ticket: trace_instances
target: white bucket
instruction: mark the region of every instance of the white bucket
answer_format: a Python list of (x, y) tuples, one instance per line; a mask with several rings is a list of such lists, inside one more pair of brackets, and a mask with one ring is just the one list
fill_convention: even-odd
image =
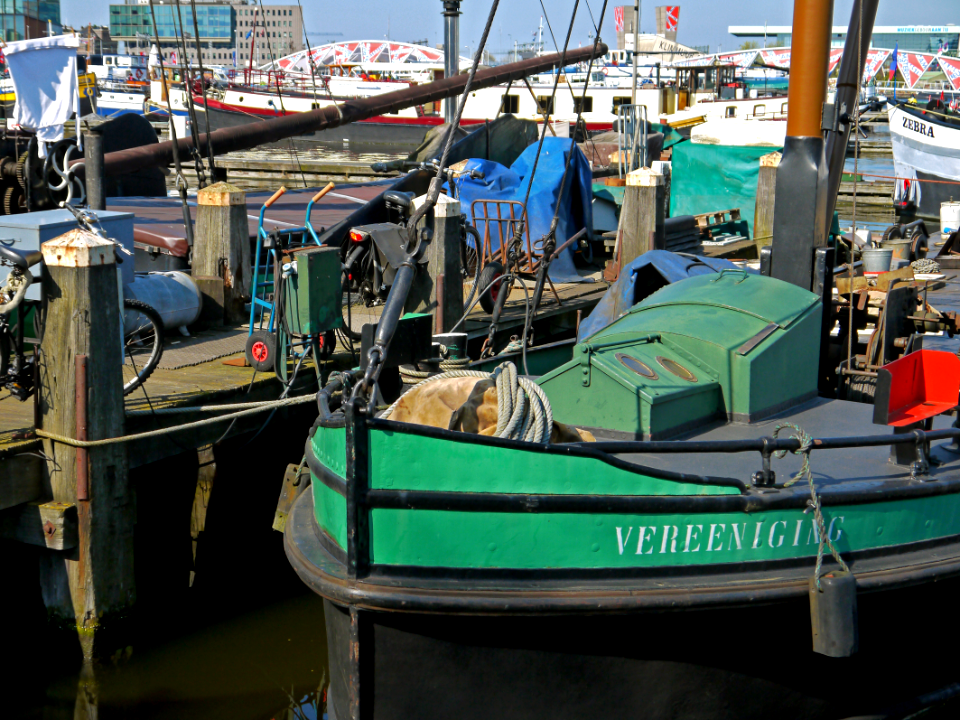
[(944, 241), (953, 232), (960, 229), (960, 201), (949, 201), (941, 203), (940, 212), (941, 237)]

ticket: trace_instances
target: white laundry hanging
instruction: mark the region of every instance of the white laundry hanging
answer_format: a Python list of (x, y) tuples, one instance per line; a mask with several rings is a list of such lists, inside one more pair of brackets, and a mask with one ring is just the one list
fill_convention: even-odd
[(22, 127), (35, 132), (38, 140), (38, 152), (41, 159), (47, 155), (47, 144), (59, 141), (64, 135), (64, 125), (75, 112), (77, 120), (77, 141), (80, 146), (80, 104), (77, 74), (77, 51), (81, 40), (72, 34), (6, 43), (4, 53), (16, 94), (13, 121)]

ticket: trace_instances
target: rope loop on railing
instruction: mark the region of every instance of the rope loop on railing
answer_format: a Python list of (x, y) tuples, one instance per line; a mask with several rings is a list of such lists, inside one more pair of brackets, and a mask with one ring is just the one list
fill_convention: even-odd
[[(789, 481), (785, 483), (783, 487), (788, 487), (802, 479), (806, 479), (810, 490), (811, 498), (808, 502), (808, 507), (813, 513), (819, 539), (815, 570), (815, 582), (819, 592), (820, 588), (821, 571), (825, 545), (829, 550), (832, 556), (844, 571), (849, 572), (849, 568), (839, 553), (829, 537), (823, 516), (821, 502), (814, 484), (810, 463), (810, 456), (814, 443), (813, 438), (798, 425), (791, 423), (780, 423), (775, 428), (772, 438), (777, 439), (781, 430), (788, 428), (794, 431), (792, 437), (800, 441), (800, 447), (791, 453), (803, 456), (803, 464), (799, 472)], [(773, 453), (778, 459), (782, 459), (787, 454), (788, 450), (781, 450)]]

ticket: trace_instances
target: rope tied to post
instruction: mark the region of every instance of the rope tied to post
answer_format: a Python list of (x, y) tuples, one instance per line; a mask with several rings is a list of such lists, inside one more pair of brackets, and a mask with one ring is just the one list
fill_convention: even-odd
[[(135, 441), (174, 433), (197, 428), (282, 407), (296, 405), (315, 401), (315, 396), (311, 394), (292, 398), (285, 398), (274, 401), (243, 404), (235, 404), (228, 407), (240, 407), (247, 405), (246, 409), (215, 417), (200, 420), (150, 431), (117, 437), (94, 440), (79, 440), (43, 430), (38, 427), (35, 431), (36, 436), (76, 448), (91, 448)], [(178, 408), (177, 410), (210, 411), (209, 405), (193, 408)]]
[(810, 491), (811, 498), (808, 502), (808, 509), (812, 509), (818, 537), (818, 546), (815, 570), (815, 579), (818, 591), (821, 589), (820, 584), (822, 565), (824, 554), (824, 547), (829, 548), (831, 555), (844, 572), (850, 572), (849, 567), (842, 558), (829, 537), (823, 516), (821, 502), (814, 484), (810, 463), (810, 454), (813, 448), (814, 440), (809, 434), (798, 425), (791, 423), (780, 423), (774, 429), (773, 438), (777, 439), (781, 430), (790, 429), (795, 432), (790, 436), (800, 442), (800, 447), (795, 451), (780, 450), (775, 452), (774, 456), (781, 460), (789, 452), (803, 456), (803, 463), (799, 472), (788, 482), (784, 483), (784, 487), (789, 487), (803, 479), (807, 480)]

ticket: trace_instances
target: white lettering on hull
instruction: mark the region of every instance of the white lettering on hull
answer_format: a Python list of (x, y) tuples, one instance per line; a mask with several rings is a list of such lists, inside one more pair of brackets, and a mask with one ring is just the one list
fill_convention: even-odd
[[(701, 524), (625, 527), (616, 527), (618, 553), (623, 556), (635, 528), (638, 532), (634, 555), (651, 555), (657, 545), (657, 535), (660, 534), (659, 554), (706, 552), (715, 552), (723, 550), (742, 552), (767, 548), (776, 549), (784, 547), (785, 540), (789, 540), (789, 523), (783, 519), (766, 526), (764, 519), (756, 522), (732, 523), (728, 526), (724, 523), (710, 523), (704, 547), (703, 531), (705, 526)], [(788, 547), (809, 546), (819, 544), (819, 532), (815, 522), (811, 517), (804, 541), (803, 528), (807, 521), (799, 518), (793, 531), (792, 543), (787, 542)], [(842, 537), (844, 516), (831, 517), (826, 536), (835, 543)], [(682, 534), (682, 546), (678, 551), (678, 541)], [(752, 533), (752, 541), (747, 539)]]

